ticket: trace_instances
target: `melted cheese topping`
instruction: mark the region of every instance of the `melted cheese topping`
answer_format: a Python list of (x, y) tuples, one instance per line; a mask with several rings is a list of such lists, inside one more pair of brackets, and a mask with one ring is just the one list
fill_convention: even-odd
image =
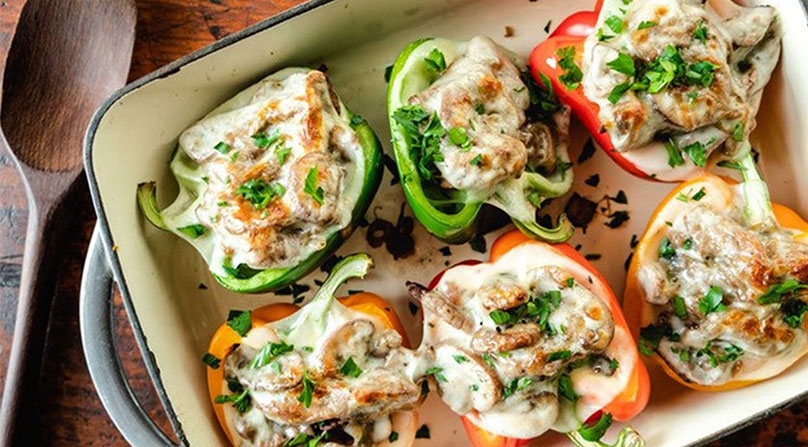
[[(716, 386), (732, 381), (759, 380), (777, 373), (789, 365), (805, 351), (808, 341), (800, 317), (798, 324), (788, 324), (788, 316), (794, 308), (807, 301), (804, 291), (798, 290), (781, 298), (781, 303), (759, 303), (758, 299), (771, 287), (789, 280), (808, 281), (808, 244), (796, 241), (789, 231), (778, 228), (755, 229), (747, 227), (739, 211), (722, 198), (722, 194), (705, 184), (703, 201), (683, 198), (682, 208), (653, 241), (659, 249), (658, 253), (644, 254), (637, 275), (645, 300), (653, 306), (653, 316), (643, 318), (661, 337), (656, 351), (684, 379), (701, 385)], [(652, 338), (647, 332), (644, 338)]]
[(441, 159), (434, 162), (443, 179), (443, 187), (463, 190), (475, 197), (486, 199), (497, 185), (508, 179), (518, 178), (528, 165), (539, 172), (551, 173), (555, 171), (557, 162), (555, 145), (559, 137), (553, 123), (529, 122), (526, 113), (530, 105), (528, 89), (519, 76), (525, 65), (515, 56), (486, 37), (475, 37), (470, 40), (461, 54), (451, 62), (445, 71), (430, 87), (409, 99), (409, 104), (417, 104), (430, 113), (436, 113), (443, 127), (450, 132), (459, 132), (468, 137), (468, 143), (459, 145), (448, 135), (440, 140)]
[[(495, 263), (476, 266), (458, 266), (447, 271), (436, 288), (421, 295), (425, 326), (422, 348), (429, 357), (443, 401), (455, 412), (466, 415), (476, 424), (494, 434), (518, 438), (534, 438), (552, 427), (561, 431), (575, 430), (581, 421), (610, 402), (625, 385), (637, 359), (624, 355), (633, 351), (631, 337), (622, 327), (616, 327), (607, 303), (599, 297), (607, 286), (594, 281), (585, 269), (562, 255), (539, 244), (525, 244), (513, 249)], [(569, 374), (574, 392), (580, 397), (574, 403), (559, 395), (559, 377)], [(499, 324), (494, 321), (494, 315), (501, 312), (525, 317)]]
[[(324, 431), (330, 431), (329, 445), (383, 446), (407, 446), (414, 432), (414, 417), (410, 411), (421, 401), (421, 388), (416, 381), (424, 367), (412, 351), (401, 347), (402, 338), (394, 330), (386, 329), (378, 320), (332, 301), (310, 303), (307, 308), (283, 320), (254, 328), (243, 338), (241, 344), (224, 359), (225, 379), (237, 382), (249, 392), (252, 404), (246, 412), (238, 413), (230, 404), (226, 404), (225, 412), (230, 432), (241, 438), (241, 446), (279, 447), (303, 434), (313, 438)], [(271, 358), (262, 366), (251, 365), (258, 352), (270, 343), (292, 345), (293, 350)], [(300, 400), (307, 379), (314, 383), (310, 406), (306, 407)], [(362, 372), (356, 377), (346, 375), (342, 370), (349, 357)], [(399, 432), (400, 442), (389, 442), (391, 431)], [(223, 394), (231, 394), (225, 381), (222, 386)]]
[[(625, 15), (614, 5), (605, 5), (598, 20), (599, 32), (588, 37), (584, 46), (583, 69), (583, 83), (585, 95), (599, 106), (599, 118), (617, 151), (626, 152), (641, 149), (655, 140), (673, 141), (680, 149), (696, 143), (703, 144), (706, 156), (723, 144), (725, 153), (734, 154), (755, 126), (755, 119), (761, 94), (777, 61), (780, 45), (779, 21), (776, 10), (770, 7), (745, 8), (720, 6), (721, 0), (705, 2), (694, 0), (644, 0), (625, 5), (621, 1), (618, 8), (625, 8)], [(685, 76), (699, 76), (690, 69), (695, 64), (711, 64), (713, 77), (706, 87), (703, 83), (687, 81), (672, 84), (656, 93), (632, 89), (625, 92), (614, 102), (608, 98), (617, 86), (624, 83), (642, 82), (641, 72), (655, 62), (669, 45), (677, 50), (684, 63)], [(634, 60), (635, 77), (608, 66), (621, 53)], [(656, 161), (654, 171), (664, 171), (663, 167), (668, 157)], [(615, 32), (607, 20), (619, 21), (621, 32)], [(635, 162), (655, 163), (642, 154)], [(693, 161), (685, 156), (685, 164), (693, 167)], [(655, 148), (665, 154), (660, 143)]]
[(223, 265), (238, 266), (242, 264), (255, 269), (292, 267), (325, 245), (330, 235), (349, 225), (357, 196), (348, 189), (356, 173), (364, 169), (362, 150), (357, 136), (322, 72), (297, 70), (282, 78), (272, 76), (264, 80), (249, 98), (237, 98), (236, 108), (222, 106), (229, 110), (213, 113), (185, 131), (180, 138), (180, 149), (205, 170), (207, 183), (195, 211), (200, 222), (216, 234), (210, 266), (215, 270)]

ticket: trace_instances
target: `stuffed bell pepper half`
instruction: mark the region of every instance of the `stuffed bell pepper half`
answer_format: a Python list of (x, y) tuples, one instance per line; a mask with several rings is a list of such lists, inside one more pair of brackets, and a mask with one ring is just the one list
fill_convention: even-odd
[(808, 352), (805, 313), (808, 309), (808, 224), (792, 210), (770, 202), (767, 186), (760, 178), (751, 156), (733, 166), (743, 172), (741, 183), (706, 173), (680, 185), (658, 206), (637, 247), (629, 269), (624, 300), (626, 315), (633, 330), (639, 334), (641, 352), (654, 357), (673, 379), (695, 390), (718, 391), (737, 388), (778, 375)]
[(729, 0), (604, 0), (598, 2), (594, 11), (581, 11), (567, 18), (548, 39), (533, 50), (530, 62), (536, 80), (549, 79), (562, 103), (568, 104), (602, 149), (626, 171), (643, 178), (674, 182), (684, 180), (720, 159), (740, 160), (750, 150), (746, 140), (753, 129), (762, 93), (778, 60), (782, 33), (778, 13), (773, 7), (742, 7)]
[[(500, 237), (493, 245), (489, 262), (459, 264), (441, 273), (428, 288), (409, 283), (410, 294), (421, 302), (424, 313), (424, 336), (421, 348), (427, 356), (442, 399), (453, 411), (461, 416), (474, 447), (501, 447), (521, 445), (549, 430), (565, 433), (578, 445), (599, 441), (613, 420), (626, 421), (640, 412), (647, 403), (650, 390), (648, 376), (617, 300), (603, 276), (570, 245), (538, 242), (515, 230)], [(642, 445), (638, 434), (626, 427), (616, 445)]]
[(205, 357), (210, 398), (220, 424), (233, 446), (346, 446), (407, 447), (412, 445), (417, 429), (417, 408), (423, 399), (422, 386), (415, 378), (417, 364), (414, 351), (409, 350), (406, 335), (396, 314), (384, 299), (369, 293), (361, 293), (337, 300), (334, 295), (338, 286), (350, 277), (363, 277), (373, 264), (365, 253), (347, 257), (336, 265), (311, 302), (301, 309), (291, 304), (274, 304), (249, 312), (233, 312), (228, 322), (215, 333)]
[(555, 228), (544, 228), (536, 222), (536, 212), (544, 200), (562, 195), (571, 188), (572, 176), (567, 149), (569, 109), (559, 104), (548, 82), (540, 87), (533, 82), (522, 60), (514, 54), (485, 37), (476, 37), (465, 43), (441, 39), (422, 39), (409, 44), (397, 57), (390, 75), (387, 106), (396, 161), (406, 197), (416, 217), (434, 236), (451, 243), (462, 243), (475, 235), (482, 205), (489, 204), (504, 210), (520, 230), (532, 237), (556, 242), (568, 239), (574, 229), (563, 215)]
[(157, 204), (155, 182), (143, 183), (138, 187), (138, 201), (145, 216), (155, 226), (173, 233), (191, 243), (207, 262), (213, 275), (226, 288), (239, 292), (258, 292), (275, 290), (294, 282), (327, 258), (351, 233), (366, 211), (378, 187), (381, 176), (381, 147), (375, 134), (362, 118), (352, 114), (338, 98), (324, 73), (312, 69), (288, 68), (273, 74), (224, 103), (180, 135), (179, 145), (169, 165), (179, 184), (179, 193), (173, 204), (160, 212)]

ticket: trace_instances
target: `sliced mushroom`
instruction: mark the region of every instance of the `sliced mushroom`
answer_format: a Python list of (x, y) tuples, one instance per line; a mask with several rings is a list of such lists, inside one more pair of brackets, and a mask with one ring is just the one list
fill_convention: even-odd
[(474, 333), (470, 345), (471, 349), (478, 353), (493, 353), (506, 352), (534, 345), (541, 339), (541, 332), (539, 328), (536, 324), (519, 324), (499, 332), (493, 329), (485, 327), (478, 330)]
[(419, 300), (422, 304), (425, 314), (425, 319), (429, 319), (433, 314), (435, 318), (443, 321), (460, 330), (466, 332), (470, 332), (473, 328), (473, 324), (462, 312), (462, 311), (452, 304), (439, 292), (435, 290), (428, 291), (422, 286), (416, 283), (408, 282), (407, 285), (409, 294), (414, 298)]
[(370, 355), (377, 357), (385, 357), (394, 349), (401, 347), (403, 340), (401, 335), (396, 330), (387, 330), (382, 332), (377, 336), (372, 338), (370, 345)]
[(485, 308), (490, 311), (495, 309), (506, 310), (514, 308), (528, 301), (529, 297), (528, 291), (516, 284), (489, 285), (478, 292), (482, 303)]
[[(293, 351), (278, 357), (278, 358), (256, 370), (256, 372), (251, 378), (247, 388), (268, 391), (275, 391), (292, 388), (301, 382), (305, 368), (305, 364), (301, 355), (297, 351)], [(242, 374), (246, 378), (250, 374)]]
[(321, 358), (322, 375), (326, 377), (336, 375), (347, 359), (352, 358), (357, 363), (363, 363), (367, 355), (371, 338), (375, 330), (374, 324), (368, 320), (351, 320), (336, 330), (327, 338), (318, 351)]

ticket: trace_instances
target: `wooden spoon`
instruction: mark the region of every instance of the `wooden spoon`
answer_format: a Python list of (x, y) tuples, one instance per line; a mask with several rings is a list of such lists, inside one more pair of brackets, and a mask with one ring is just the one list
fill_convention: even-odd
[[(93, 113), (103, 100), (126, 82), (134, 43), (136, 16), (135, 0), (28, 0), (23, 8), (9, 54), (3, 85), (0, 118), (4, 136), (22, 174), (29, 200), (29, 216), (17, 314), (0, 415), (0, 446), (35, 445), (39, 425), (31, 419), (38, 404), (37, 386), (43, 367), (41, 363), (50, 311), (55, 291), (60, 241), (72, 237), (62, 231), (70, 216), (70, 206), (65, 199), (82, 170), (82, 146), (84, 134)], [(44, 365), (45, 374), (60, 374), (59, 365)]]

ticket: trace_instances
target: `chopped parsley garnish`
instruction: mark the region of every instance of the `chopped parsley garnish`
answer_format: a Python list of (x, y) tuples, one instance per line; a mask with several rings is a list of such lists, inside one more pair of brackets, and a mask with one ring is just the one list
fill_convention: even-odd
[(716, 165), (723, 168), (732, 169), (740, 171), (744, 171), (745, 169), (739, 162), (727, 160), (723, 160), (719, 162)]
[(801, 327), (803, 323), (805, 312), (808, 311), (808, 303), (797, 299), (793, 299), (785, 302), (780, 306), (780, 310), (783, 314), (783, 320), (786, 324), (795, 329)]
[(643, 355), (652, 356), (658, 347), (661, 340), (667, 336), (669, 337), (672, 333), (671, 329), (667, 326), (651, 324), (640, 329), (640, 339), (638, 345), (639, 350)]
[(228, 317), (227, 324), (232, 329), (238, 334), (243, 337), (248, 333), (252, 326), (251, 313), (250, 311), (237, 311), (231, 310)]
[(311, 380), (308, 375), (308, 370), (304, 371), (302, 380), (303, 388), (297, 400), (303, 404), (308, 409), (311, 405), (313, 396), (313, 392), (317, 384)]
[(441, 52), (436, 47), (431, 51), (430, 51), (428, 56), (424, 58), (424, 62), (426, 62), (426, 69), (433, 74), (438, 75), (444, 72), (442, 71), (446, 69), (446, 60)]
[(214, 370), (219, 368), (221, 360), (213, 355), (212, 353), (206, 352), (202, 357), (201, 359), (203, 363), (204, 363)]
[(573, 287), (575, 283), (575, 279), (572, 277), (570, 277), (565, 280), (565, 285), (567, 288), (571, 288)]
[(596, 423), (590, 425), (585, 423), (577, 430), (581, 437), (590, 442), (598, 442), (605, 434), (608, 429), (611, 425), (613, 419), (610, 413), (603, 412)]
[(270, 202), (277, 197), (282, 197), (286, 191), (284, 187), (279, 182), (268, 182), (260, 178), (251, 179), (241, 185), (237, 188), (236, 193), (246, 200), (253, 204), (256, 209), (261, 210), (265, 209)]
[(195, 239), (205, 234), (207, 228), (200, 224), (193, 224), (178, 228), (176, 230), (184, 234), (193, 239)]
[(570, 358), (571, 357), (571, 353), (568, 349), (563, 351), (557, 351), (552, 353), (547, 356), (547, 362), (551, 362), (559, 360), (566, 360)]
[(630, 217), (628, 211), (617, 211), (607, 216), (611, 219), (605, 224), (610, 228), (615, 229), (620, 227), (624, 222), (628, 221)]
[(274, 152), (277, 158), (279, 165), (283, 165), (289, 157), (291, 150), (288, 146), (282, 145), (276, 147)]
[(743, 141), (744, 135), (744, 126), (743, 122), (738, 121), (734, 126), (733, 130), (732, 137), (735, 142), (739, 142)]
[(503, 391), (502, 393), (503, 399), (505, 399), (517, 392), (522, 390), (529, 386), (534, 382), (532, 378), (526, 377), (520, 377), (520, 378), (512, 380), (507, 386), (503, 387)]
[(426, 370), (425, 374), (428, 375), (432, 375), (436, 378), (435, 379), (441, 382), (447, 382), (447, 381), (446, 377), (442, 374), (443, 372), (443, 368), (437, 367), (431, 367)]
[(637, 30), (641, 30), (654, 27), (657, 26), (657, 23), (653, 21), (642, 21), (638, 26)]
[(606, 19), (604, 23), (610, 30), (616, 34), (622, 33), (623, 28), (623, 22), (622, 18), (616, 15), (611, 15)]
[(633, 59), (628, 55), (624, 53), (619, 52), (617, 57), (613, 60), (607, 63), (607, 66), (620, 73), (625, 74), (629, 76), (634, 76), (635, 72), (635, 68)]
[(668, 238), (664, 237), (661, 242), (659, 248), (659, 257), (666, 259), (672, 259), (675, 255), (675, 249)]
[(426, 424), (422, 424), (418, 429), (416, 432), (415, 437), (417, 439), (430, 439), (431, 437), (430, 430), (429, 428)]
[(686, 153), (690, 159), (695, 165), (700, 167), (704, 167), (706, 163), (706, 149), (703, 143), (699, 142), (695, 142), (683, 148), (684, 153)]
[(756, 301), (760, 304), (769, 304), (780, 303), (783, 296), (791, 293), (797, 290), (808, 288), (808, 284), (804, 284), (794, 279), (785, 279), (787, 280), (769, 287)]
[(525, 303), (506, 311), (498, 310), (492, 311), (489, 315), (497, 325), (513, 325), (524, 322), (537, 323), (540, 329), (551, 334), (553, 330), (547, 322), (552, 311), (558, 308), (561, 300), (561, 290), (553, 290), (544, 292), (537, 297), (533, 296)]
[(687, 311), (686, 304), (684, 300), (681, 296), (678, 295), (673, 298), (673, 302), (674, 312), (677, 317), (681, 319), (687, 318)]
[(706, 295), (698, 301), (698, 307), (699, 311), (706, 316), (711, 313), (725, 310), (726, 306), (722, 303), (723, 297), (723, 293), (722, 289), (716, 286), (712, 286)]
[(717, 66), (705, 61), (701, 61), (696, 63), (689, 65), (685, 75), (689, 84), (694, 85), (700, 85), (704, 87), (709, 87), (712, 83), (714, 79), (714, 71)]
[(453, 358), (454, 359), (456, 363), (461, 364), (467, 362), (468, 360), (469, 359), (462, 355), (454, 355)]
[(263, 346), (252, 360), (249, 366), (252, 369), (257, 369), (266, 365), (279, 356), (292, 351), (295, 347), (282, 341), (279, 343), (270, 342)]
[(609, 94), (607, 98), (610, 103), (615, 104), (619, 101), (623, 94), (631, 88), (633, 82), (627, 81), (616, 85)]
[(482, 356), (483, 359), (489, 367), (494, 368), (495, 366), (494, 361), (491, 355), (487, 353)]
[(316, 202), (321, 205), (324, 203), (324, 191), (322, 187), (318, 186), (318, 167), (315, 165), (309, 170), (305, 180), (304, 189), (304, 193), (308, 195)]
[(692, 246), (693, 243), (692, 239), (688, 238), (683, 242), (682, 247), (687, 250), (689, 250)]
[(443, 161), (443, 156), (440, 150), (440, 140), (446, 133), (436, 114), (430, 114), (417, 105), (400, 107), (393, 114), (393, 119), (400, 126), (402, 136), (409, 149), (409, 155), (416, 167), (420, 177), (425, 180), (430, 180), (441, 175), (433, 163)]
[(280, 136), (280, 132), (279, 129), (275, 129), (270, 136), (265, 132), (260, 132), (253, 135), (251, 137), (255, 145), (259, 148), (263, 149), (267, 148), (279, 140)]
[(706, 195), (706, 191), (704, 187), (701, 187), (691, 198), (695, 201), (699, 201)]
[(670, 167), (675, 167), (679, 166), (684, 165), (684, 159), (678, 147), (675, 142), (671, 139), (670, 139), (664, 143), (665, 148), (668, 154), (668, 163)]
[(471, 140), (467, 134), (466, 129), (462, 127), (453, 127), (448, 130), (448, 136), (451, 143), (455, 145), (461, 147), (465, 152), (471, 148)]
[(558, 394), (563, 397), (572, 402), (575, 402), (578, 398), (577, 394), (575, 393), (571, 379), (568, 374), (563, 374), (559, 377), (558, 386)]
[(596, 35), (598, 39), (599, 42), (603, 42), (613, 38), (616, 37), (613, 35), (608, 35), (603, 33), (603, 29), (602, 28), (598, 28)]
[(486, 253), (487, 249), (486, 239), (481, 235), (477, 235), (469, 241), (469, 246), (470, 244), (471, 249), (479, 253)]
[(706, 346), (696, 352), (696, 357), (701, 357), (707, 354), (709, 361), (710, 365), (714, 368), (718, 366), (719, 362), (715, 354), (711, 348), (712, 343), (708, 342)]
[(251, 404), (251, 397), (247, 389), (243, 389), (241, 392), (228, 395), (219, 395), (215, 397), (214, 402), (218, 404), (232, 403), (233, 405), (239, 413), (243, 413), (247, 411)]
[(471, 161), (470, 159), (470, 164), (476, 166), (480, 166), (482, 163), (482, 154), (477, 154)]
[(694, 38), (700, 41), (705, 44), (708, 39), (708, 35), (706, 26), (704, 21), (700, 21), (697, 25), (692, 34)]
[(583, 76), (581, 69), (575, 63), (575, 46), (567, 46), (557, 50), (558, 62), (559, 66), (566, 72), (559, 77), (560, 81), (565, 85), (568, 90), (573, 90), (579, 87)]
[(297, 434), (295, 437), (283, 444), (283, 447), (318, 447), (323, 439), (327, 437), (328, 433), (329, 432), (325, 431), (316, 436), (309, 435), (302, 432)]
[(718, 359), (719, 363), (726, 363), (734, 361), (744, 354), (743, 349), (735, 345), (730, 345), (723, 349), (723, 353), (719, 354)]
[(391, 432), (388, 438), (388, 442), (391, 443), (395, 443), (399, 438), (399, 434), (395, 431), (391, 431)]
[(359, 377), (363, 372), (361, 368), (355, 363), (352, 357), (349, 357), (345, 362), (340, 369), (340, 373), (344, 376), (348, 377), (355, 378)]
[(214, 148), (216, 150), (222, 154), (227, 154), (231, 151), (231, 146), (228, 144), (222, 141), (221, 141), (215, 145)]

